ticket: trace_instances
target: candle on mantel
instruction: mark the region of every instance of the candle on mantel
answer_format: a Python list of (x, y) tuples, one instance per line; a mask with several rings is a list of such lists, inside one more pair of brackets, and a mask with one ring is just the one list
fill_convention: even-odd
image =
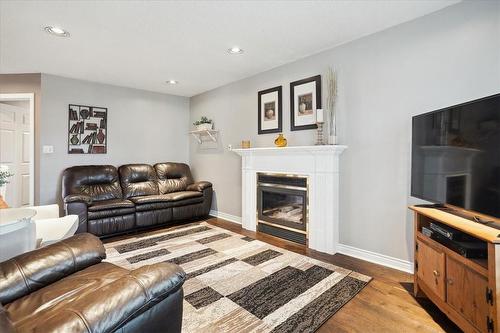
[(317, 123), (324, 123), (324, 116), (323, 109), (317, 109), (316, 112), (316, 117), (317, 119), (316, 118)]

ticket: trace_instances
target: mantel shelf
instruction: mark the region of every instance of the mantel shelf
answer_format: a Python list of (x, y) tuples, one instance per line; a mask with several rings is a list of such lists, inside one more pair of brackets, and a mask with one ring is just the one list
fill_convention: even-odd
[(348, 147), (344, 145), (314, 145), (312, 146), (298, 146), (276, 147), (268, 147), (246, 148), (242, 148), (232, 149), (232, 151), (241, 156), (256, 155), (284, 154), (332, 154), (339, 155)]
[(217, 142), (218, 130), (212, 130), (194, 130), (189, 132), (198, 142), (200, 145), (203, 141), (202, 137), (208, 137), (210, 141)]

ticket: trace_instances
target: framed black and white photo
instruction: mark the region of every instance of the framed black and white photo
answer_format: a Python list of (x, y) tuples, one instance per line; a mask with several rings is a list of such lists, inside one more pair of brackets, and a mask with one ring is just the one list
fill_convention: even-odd
[(264, 134), (282, 132), (282, 86), (279, 86), (258, 92), (258, 134)]
[(290, 101), (291, 123), (291, 130), (293, 131), (311, 129), (317, 129), (316, 120), (316, 110), (321, 108), (321, 75), (315, 76), (290, 83)]

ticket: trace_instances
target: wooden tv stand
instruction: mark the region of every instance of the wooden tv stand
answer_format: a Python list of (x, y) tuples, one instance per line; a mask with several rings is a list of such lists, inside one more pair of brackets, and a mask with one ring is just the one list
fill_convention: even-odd
[[(414, 211), (414, 241), (415, 249), (414, 272), (414, 293), (416, 297), (426, 296), (434, 303), (455, 323), (465, 332), (500, 332), (500, 269), (500, 230), (495, 229), (437, 209), (413, 206), (409, 208)], [(431, 222), (442, 223), (464, 232), (487, 243), (488, 259), (469, 259), (428, 237), (422, 233), (422, 227), (428, 227)]]

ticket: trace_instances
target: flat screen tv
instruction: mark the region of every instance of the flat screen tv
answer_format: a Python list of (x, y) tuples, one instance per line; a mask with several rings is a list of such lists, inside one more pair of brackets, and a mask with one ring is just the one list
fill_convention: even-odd
[(500, 219), (500, 94), (499, 94), (434, 111), (413, 117), (412, 126), (412, 165), (411, 192), (412, 196), (438, 204), (442, 204), (451, 208), (456, 207)]

